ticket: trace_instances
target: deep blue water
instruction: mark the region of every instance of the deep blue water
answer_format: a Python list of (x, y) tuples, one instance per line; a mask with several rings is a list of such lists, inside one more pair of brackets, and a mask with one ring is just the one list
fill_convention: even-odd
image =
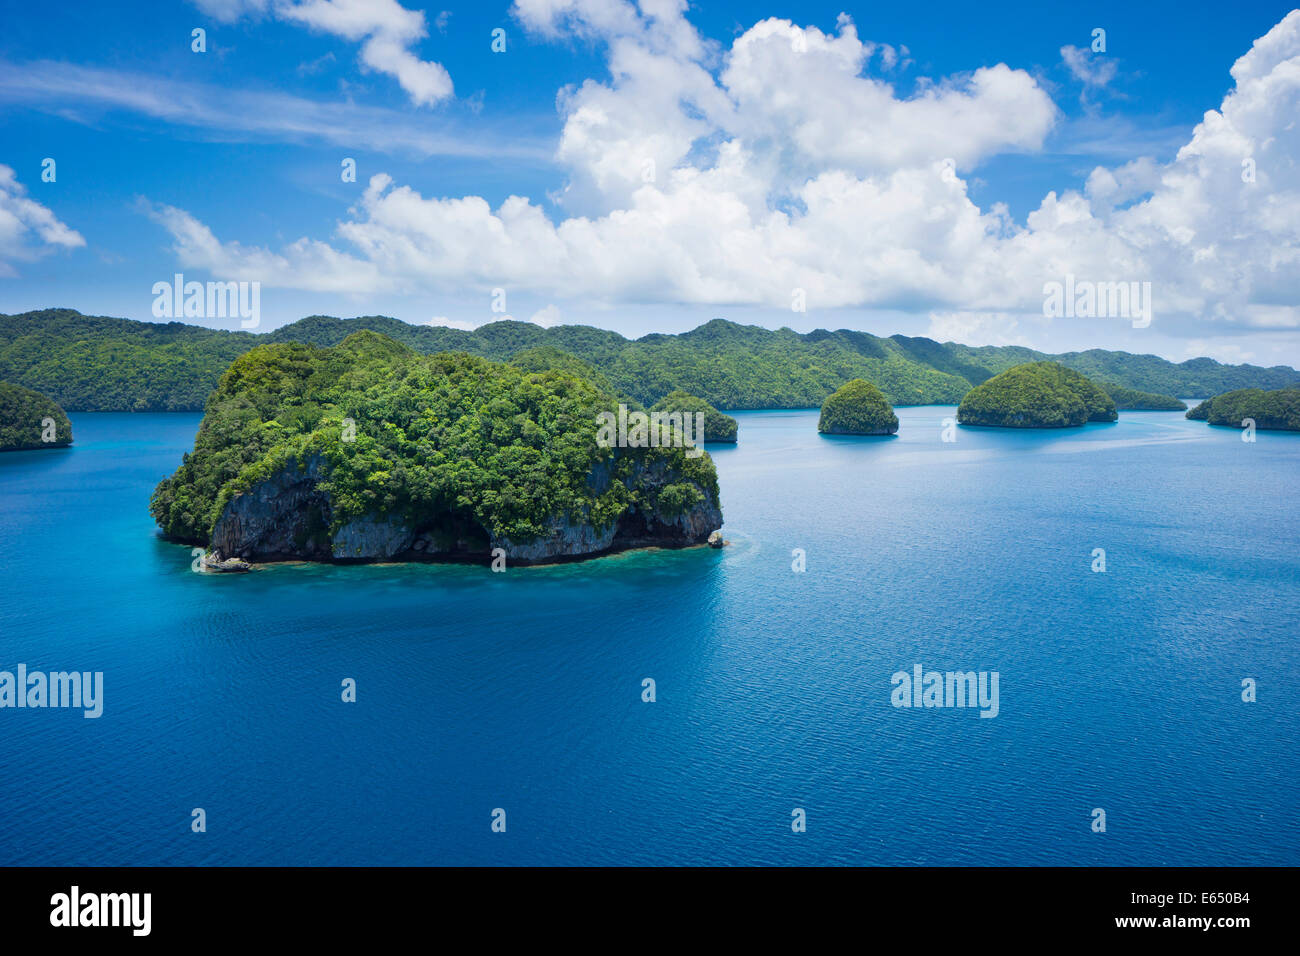
[[(198, 415), (74, 415), (74, 448), (0, 455), (0, 669), (104, 671), (104, 716), (92, 721), (71, 710), (0, 710), (0, 864), (1300, 864), (1300, 627), (1299, 435), (1260, 432), (1256, 443), (1171, 413), (1124, 413), (1119, 424), (1058, 433), (960, 429), (953, 444), (939, 440), (950, 407), (900, 408), (897, 439), (823, 439), (814, 412), (740, 413), (740, 446), (716, 450), (730, 548), (632, 553), (580, 564), (506, 571), (460, 566), (279, 567), (240, 577), (192, 574), (189, 549), (159, 541), (146, 508), (150, 491), (191, 446)], [(999, 712), (892, 707), (892, 673), (924, 669), (999, 671)], [(1258, 702), (1241, 701), (1242, 678), (1258, 680)], [(807, 833), (791, 832), (792, 808), (807, 810)], [(190, 832), (194, 807), (207, 811), (207, 833)], [(357, 680), (358, 702), (342, 703), (340, 682)], [(1107, 832), (1091, 832), (1093, 807), (1107, 811)], [(506, 809), (506, 833), (491, 833), (491, 811)], [(644, 677), (657, 681), (657, 702), (641, 702)], [(1091, 572), (1093, 548), (1105, 548), (1107, 572)], [(792, 572), (792, 548), (806, 549), (806, 572)]]

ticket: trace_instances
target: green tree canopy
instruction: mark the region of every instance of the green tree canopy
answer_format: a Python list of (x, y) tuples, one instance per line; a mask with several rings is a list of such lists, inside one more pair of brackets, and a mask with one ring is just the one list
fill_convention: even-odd
[(882, 392), (874, 385), (862, 379), (854, 379), (839, 388), (823, 403), (817, 431), (828, 434), (882, 435), (895, 433), (899, 426), (899, 420)]
[(71, 410), (132, 411), (200, 410), (226, 368), (239, 355), (259, 344), (295, 342), (329, 348), (358, 330), (373, 330), (424, 354), (459, 350), (503, 362), (515, 357), (527, 371), (558, 369), (584, 374), (597, 383), (646, 406), (678, 388), (721, 409), (816, 408), (849, 379), (862, 378), (875, 384), (893, 405), (956, 403), (973, 387), (1018, 364), (1051, 359), (1101, 382), (1152, 393), (1200, 397), (1248, 387), (1274, 389), (1293, 384), (1300, 375), (1289, 367), (1229, 366), (1205, 358), (1175, 364), (1155, 356), (1093, 350), (1054, 356), (1020, 347), (975, 347), (899, 335), (884, 337), (848, 330), (797, 333), (787, 328), (771, 330), (716, 319), (681, 335), (654, 334), (631, 340), (611, 331), (582, 326), (541, 327), (521, 321), (497, 321), (471, 331), (409, 324), (383, 315), (345, 319), (314, 315), (267, 333), (209, 329), (177, 322), (153, 323), (82, 315), (74, 310), (58, 309), (0, 317), (0, 379), (40, 391)]
[[(36, 449), (66, 446), (72, 443), (71, 423), (61, 407), (45, 395), (17, 385), (0, 382), (0, 451)], [(52, 436), (53, 441), (44, 441), (45, 436)]]
[[(332, 503), (332, 533), (354, 518), (394, 515), (413, 528), (448, 519), (470, 522), (496, 536), (527, 542), (547, 532), (551, 519), (562, 516), (604, 527), (632, 508), (675, 514), (705, 499), (718, 502), (717, 474), (707, 454), (690, 458), (683, 448), (609, 449), (597, 444), (597, 413), (616, 410), (619, 398), (582, 377), (558, 370), (532, 372), (461, 353), (419, 354), (380, 334), (362, 330), (332, 348), (288, 343), (261, 345), (233, 361), (210, 398), (193, 448), (174, 475), (159, 483), (151, 502), (152, 514), (167, 535), (206, 543), (228, 500), (290, 466), (322, 461), (324, 477), (319, 486)], [(648, 464), (676, 477), (665, 486), (648, 486), (633, 479), (638, 466)], [(615, 479), (605, 484), (592, 480), (600, 469)]]
[(1256, 428), (1266, 430), (1300, 430), (1300, 384), (1291, 387), (1268, 391), (1257, 389), (1236, 390), (1212, 397), (1189, 410), (1185, 416), (1189, 419), (1206, 421), (1210, 424), (1243, 429), (1246, 419), (1253, 420)]
[(672, 413), (678, 412), (691, 415), (704, 414), (704, 441), (710, 442), (733, 443), (737, 441), (738, 424), (735, 418), (722, 413), (705, 400), (689, 394), (681, 390), (674, 390), (654, 404), (651, 410)]
[(958, 410), (958, 421), (966, 425), (1033, 428), (1072, 427), (1091, 422), (1114, 422), (1118, 417), (1114, 401), (1101, 388), (1081, 374), (1058, 363), (1045, 361), (1028, 363), (1012, 367), (971, 390), (962, 401)]
[(1186, 410), (1188, 405), (1174, 396), (1156, 394), (1109, 383), (1098, 383), (1114, 402), (1118, 410), (1156, 410), (1175, 411)]

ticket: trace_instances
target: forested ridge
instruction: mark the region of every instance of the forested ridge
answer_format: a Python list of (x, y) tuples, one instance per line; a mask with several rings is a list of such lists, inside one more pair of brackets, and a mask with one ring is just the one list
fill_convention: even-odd
[(518, 360), (524, 368), (560, 367), (570, 356), (600, 375), (600, 382), (648, 407), (678, 389), (723, 409), (819, 407), (837, 388), (858, 377), (878, 386), (892, 405), (959, 403), (970, 389), (1012, 366), (1050, 359), (1107, 385), (1165, 396), (1203, 397), (1243, 388), (1278, 389), (1300, 381), (1300, 373), (1289, 367), (1230, 366), (1204, 357), (1176, 364), (1156, 356), (1099, 350), (1051, 355), (1020, 347), (970, 346), (899, 335), (885, 337), (849, 330), (797, 333), (785, 327), (776, 331), (715, 319), (685, 334), (652, 334), (631, 341), (618, 333), (586, 326), (541, 327), (524, 321), (497, 321), (471, 331), (409, 324), (383, 315), (345, 319), (313, 315), (268, 333), (208, 329), (177, 322), (155, 323), (83, 315), (73, 310), (56, 309), (0, 316), (0, 378), (42, 392), (70, 411), (199, 411), (232, 360), (259, 344), (294, 342), (322, 347), (337, 345), (355, 331), (377, 331), (420, 352), (461, 351), (499, 361)]

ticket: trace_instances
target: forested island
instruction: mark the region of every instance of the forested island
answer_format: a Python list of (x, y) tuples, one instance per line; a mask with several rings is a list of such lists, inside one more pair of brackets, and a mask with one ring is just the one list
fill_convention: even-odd
[(1186, 403), (1173, 396), (1150, 393), (1107, 383), (1098, 383), (1114, 402), (1118, 410), (1143, 410), (1182, 411), (1188, 409)]
[(1212, 425), (1244, 428), (1247, 419), (1253, 420), (1256, 429), (1300, 431), (1300, 384), (1276, 390), (1245, 389), (1236, 390), (1215, 396), (1190, 409), (1186, 414), (1187, 419), (1206, 421)]
[(1050, 359), (1110, 386), (1163, 395), (1213, 395), (1241, 388), (1278, 389), (1295, 383), (1300, 374), (1290, 367), (1229, 366), (1203, 357), (1175, 364), (1155, 356), (1099, 350), (1053, 355), (1018, 347), (973, 347), (899, 335), (884, 337), (848, 330), (795, 333), (789, 329), (769, 330), (716, 319), (681, 335), (651, 334), (632, 341), (615, 332), (583, 326), (542, 327), (523, 321), (496, 321), (470, 332), (441, 327), (417, 326), (379, 315), (348, 319), (312, 316), (267, 333), (215, 330), (176, 322), (154, 323), (83, 315), (73, 310), (54, 309), (0, 317), (0, 378), (42, 392), (70, 411), (199, 411), (232, 360), (258, 344), (292, 342), (332, 347), (357, 330), (377, 331), (422, 353), (462, 351), (529, 369), (567, 367), (648, 407), (678, 389), (721, 409), (818, 408), (833, 391), (856, 377), (874, 383), (893, 406), (960, 402), (970, 389), (1019, 364)]
[(48, 397), (32, 390), (0, 381), (0, 451), (32, 450), (65, 447), (73, 443), (71, 424), (63, 409)]
[(818, 431), (824, 434), (839, 435), (892, 435), (898, 431), (899, 420), (884, 395), (876, 386), (862, 379), (854, 379), (844, 385), (833, 393), (822, 406), (818, 424)]
[(678, 412), (691, 415), (700, 414), (704, 415), (704, 441), (716, 443), (736, 443), (738, 439), (738, 424), (736, 419), (723, 413), (704, 400), (680, 390), (675, 390), (653, 405), (650, 411), (659, 411), (671, 413)]
[(1055, 428), (1080, 426), (1089, 422), (1115, 422), (1118, 417), (1115, 403), (1105, 391), (1080, 373), (1054, 362), (1046, 361), (1029, 363), (1011, 368), (971, 390), (960, 403), (957, 418), (962, 425), (1025, 428)]
[(333, 348), (288, 343), (260, 345), (233, 361), (210, 398), (193, 448), (174, 475), (157, 485), (150, 510), (166, 537), (208, 547), (207, 566), (282, 559), (336, 561), (501, 559), (524, 564), (591, 556), (628, 548), (703, 544), (722, 524), (716, 471), (707, 454), (684, 447), (603, 448), (597, 441), (597, 415), (615, 410), (621, 397), (580, 375), (557, 369), (534, 371), (457, 352), (424, 356), (380, 334), (360, 331)]

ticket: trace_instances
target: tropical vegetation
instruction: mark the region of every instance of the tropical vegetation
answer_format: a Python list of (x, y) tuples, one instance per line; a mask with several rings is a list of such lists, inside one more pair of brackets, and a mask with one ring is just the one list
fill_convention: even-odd
[(1189, 419), (1206, 421), (1210, 424), (1240, 428), (1248, 427), (1247, 420), (1252, 420), (1257, 430), (1300, 430), (1300, 384), (1290, 387), (1276, 390), (1242, 389), (1215, 396), (1190, 409), (1185, 415)]
[(8, 383), (0, 382), (0, 451), (39, 449), (66, 446), (72, 443), (71, 424), (63, 409), (48, 397), (32, 390)]
[(376, 331), (423, 354), (461, 351), (498, 361), (516, 360), (528, 371), (556, 368), (580, 373), (646, 407), (678, 389), (722, 409), (815, 408), (844, 383), (858, 377), (877, 385), (892, 405), (958, 403), (971, 388), (1016, 365), (1050, 359), (1105, 384), (1163, 395), (1207, 396), (1244, 388), (1277, 389), (1294, 383), (1300, 376), (1293, 368), (1224, 365), (1207, 358), (1175, 364), (1155, 356), (1093, 350), (1054, 356), (1020, 347), (975, 347), (899, 335), (880, 337), (863, 332), (817, 330), (801, 334), (785, 328), (774, 331), (716, 319), (682, 335), (654, 334), (631, 340), (611, 331), (582, 326), (543, 327), (520, 321), (495, 321), (472, 331), (407, 323), (381, 315), (346, 319), (314, 315), (268, 333), (209, 329), (177, 322), (153, 323), (83, 315), (67, 308), (0, 316), (0, 378), (44, 393), (73, 411), (199, 411), (234, 358), (263, 343), (296, 343), (335, 347), (356, 330)]
[[(492, 535), (528, 542), (546, 533), (557, 516), (605, 527), (630, 509), (675, 516), (708, 498), (718, 501), (717, 475), (707, 453), (693, 458), (684, 447), (609, 449), (597, 444), (597, 415), (617, 408), (618, 397), (585, 378), (562, 370), (532, 371), (462, 353), (420, 354), (382, 335), (364, 330), (329, 348), (287, 342), (261, 345), (234, 360), (209, 398), (193, 451), (185, 455), (179, 470), (156, 486), (150, 508), (162, 531), (174, 538), (205, 543), (230, 498), (288, 468), (323, 462), (319, 488), (331, 501), (331, 534), (356, 517), (399, 517), (411, 528), (470, 523)], [(646, 463), (678, 477), (669, 483), (644, 488), (633, 476)], [(600, 491), (588, 480), (598, 465), (613, 477)]]
[(680, 390), (674, 390), (653, 405), (650, 411), (658, 411), (688, 415), (704, 414), (704, 442), (736, 443), (738, 433), (738, 424), (735, 418), (722, 413), (705, 400)]
[(1089, 422), (1114, 422), (1118, 417), (1115, 403), (1105, 391), (1081, 374), (1056, 362), (1044, 361), (1014, 366), (972, 389), (961, 402), (957, 416), (959, 422), (965, 425), (1030, 428), (1078, 427)]
[(1146, 410), (1179, 411), (1186, 410), (1188, 406), (1182, 400), (1170, 395), (1161, 395), (1104, 382), (1099, 382), (1100, 387), (1110, 396), (1119, 410)]
[(853, 379), (834, 392), (822, 406), (817, 431), (828, 434), (882, 435), (895, 433), (899, 426), (899, 420), (882, 392), (874, 385), (862, 379)]

